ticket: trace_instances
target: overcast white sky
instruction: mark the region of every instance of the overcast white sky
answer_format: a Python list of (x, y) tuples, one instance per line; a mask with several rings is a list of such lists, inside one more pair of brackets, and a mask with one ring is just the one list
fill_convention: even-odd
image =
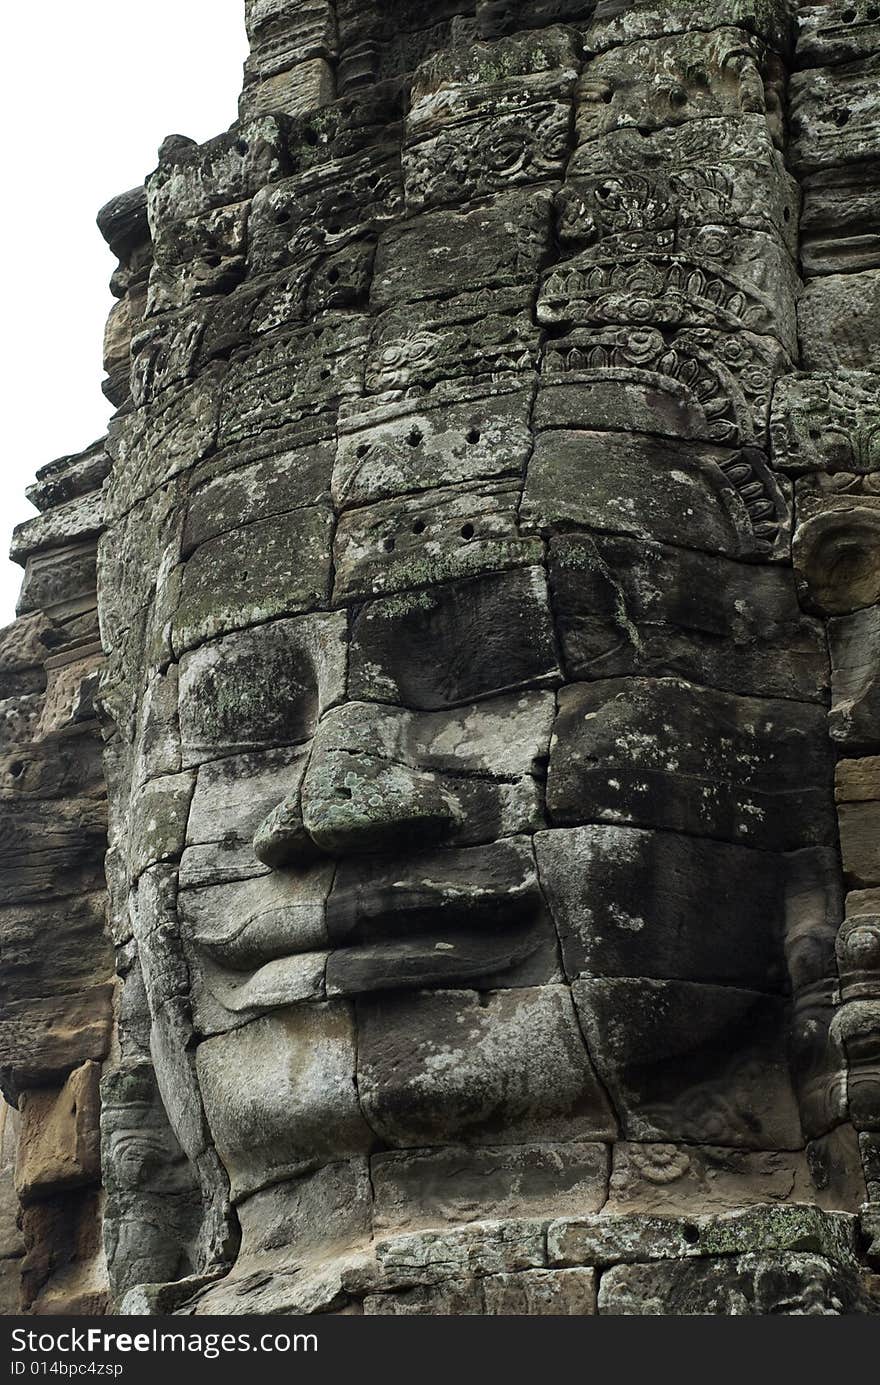
[(96, 212), (110, 197), (140, 183), (155, 165), (157, 148), (166, 134), (181, 133), (201, 141), (225, 130), (235, 118), (246, 46), (242, 0), (42, 0), (38, 4), (4, 2), (0, 19), (0, 47), (6, 56), (0, 94), (0, 127), (3, 131), (1, 243), (3, 329), (0, 364), (5, 452), (0, 469), (0, 627), (12, 620), (23, 570), (5, 560), (13, 525), (35, 513), (23, 495), (37, 468), (59, 456), (78, 451), (103, 433), (111, 411), (100, 390), (103, 325), (112, 303), (107, 285), (115, 264), (95, 225)]

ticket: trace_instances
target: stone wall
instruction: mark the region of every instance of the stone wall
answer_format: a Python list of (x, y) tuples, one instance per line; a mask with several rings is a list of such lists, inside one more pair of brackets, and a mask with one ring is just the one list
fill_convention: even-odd
[(4, 692), (0, 1077), (20, 1116), (16, 1178), (25, 1241), (0, 1244), (0, 1266), (23, 1256), (24, 1305), (33, 1311), (462, 1313), (873, 1312), (880, 1241), (880, 737), (877, 704), (880, 297), (880, 8), (865, 2), (793, 7), (782, 0), (635, 4), (578, 0), (245, 0), (250, 47), (238, 124), (204, 146), (171, 135), (147, 184), (109, 203), (99, 225), (119, 260), (105, 345), (107, 395), (117, 410), (104, 443), (41, 472), (33, 493), (42, 514), (17, 530), (13, 554), (27, 565), (19, 620), (0, 636)]
[[(101, 443), (44, 468), (27, 494), (41, 513), (16, 529), (11, 556), (26, 568), (17, 621), (0, 633), (0, 687), (1, 691), (0, 804), (4, 827), (0, 847), (0, 1081), (4, 1097), (18, 1108), (14, 1188), (21, 1205), (21, 1304), (32, 1312), (102, 1312), (108, 1298), (100, 1225), (99, 1070), (111, 1047), (115, 966), (105, 920), (106, 795), (94, 698), (102, 659), (96, 599), (96, 552), (103, 521), (102, 486), (111, 464)], [(8, 1199), (12, 1172), (7, 1163), (3, 1198)], [(15, 1237), (6, 1244), (20, 1254)]]

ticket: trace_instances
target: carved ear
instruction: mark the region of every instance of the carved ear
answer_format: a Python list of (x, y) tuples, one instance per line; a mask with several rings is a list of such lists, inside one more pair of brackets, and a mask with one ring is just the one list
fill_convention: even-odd
[[(140, 1283), (173, 1280), (191, 1273), (196, 1269), (196, 1250), (203, 1213), (202, 1198), (195, 1173), (181, 1151), (160, 1097), (152, 1063), (145, 1058), (129, 1060), (105, 1077), (101, 1085), (102, 1173), (108, 1199), (104, 1222), (109, 1231), (105, 1245), (112, 1292), (117, 1299)], [(137, 975), (131, 974), (125, 985), (137, 987)]]
[(880, 510), (867, 505), (837, 500), (824, 505), (797, 527), (793, 543), (793, 561), (803, 603), (806, 607), (823, 615), (840, 616), (871, 606), (880, 600)]

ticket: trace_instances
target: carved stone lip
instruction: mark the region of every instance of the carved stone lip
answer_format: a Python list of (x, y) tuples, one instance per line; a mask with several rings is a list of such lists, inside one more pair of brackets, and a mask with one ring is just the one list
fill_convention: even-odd
[(487, 988), (502, 984), (505, 975), (536, 952), (546, 938), (543, 931), (534, 926), (527, 926), (477, 938), (472, 930), (459, 935), (449, 932), (435, 942), (430, 937), (342, 949), (329, 954), (326, 971), (326, 993), (332, 997), (388, 990), (413, 990), (466, 985)]
[(327, 925), (330, 948), (326, 978), (328, 996), (491, 981), (524, 961), (546, 941), (546, 913), (529, 851), (522, 842), (500, 842), (487, 847), (445, 852), (397, 865), (377, 862), (372, 869), (362, 865), (341, 876), (327, 906)]
[(515, 929), (533, 917), (540, 907), (541, 899), (536, 880), (513, 876), (506, 881), (494, 881), (487, 885), (477, 879), (463, 884), (438, 875), (435, 879), (412, 878), (408, 876), (389, 884), (379, 878), (371, 889), (370, 883), (349, 888), (344, 885), (331, 896), (327, 908), (327, 926), (330, 945), (389, 943), (397, 940), (411, 941), (416, 937), (438, 939), (449, 933), (487, 934)]

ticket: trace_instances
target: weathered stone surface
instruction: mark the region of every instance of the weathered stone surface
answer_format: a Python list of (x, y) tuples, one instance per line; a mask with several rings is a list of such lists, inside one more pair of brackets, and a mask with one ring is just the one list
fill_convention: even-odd
[(598, 1310), (600, 1314), (655, 1315), (843, 1315), (873, 1311), (859, 1291), (857, 1279), (820, 1256), (790, 1253), (775, 1253), (769, 1256), (742, 1256), (655, 1265), (623, 1265), (612, 1268), (601, 1279)]
[(880, 270), (868, 270), (857, 274), (831, 274), (808, 281), (798, 305), (798, 324), (803, 356), (802, 363), (807, 370), (816, 371), (863, 369), (876, 359), (878, 346), (877, 321), (877, 306), (880, 301)]
[(734, 987), (642, 979), (604, 978), (574, 982), (572, 991), (589, 1048), (599, 1074), (620, 1115), (624, 1134), (630, 1139), (721, 1144), (750, 1149), (797, 1149), (803, 1141), (788, 1068), (786, 1036), (786, 1005), (778, 998)]
[(867, 371), (848, 371), (831, 374), (801, 374), (781, 378), (774, 392), (771, 424), (774, 467), (799, 474), (806, 470), (828, 473), (865, 474), (880, 468), (880, 415), (876, 395), (876, 377)]
[(490, 993), (484, 1006), (475, 992), (454, 991), (397, 998), (366, 998), (358, 1002), (358, 1088), (369, 1123), (388, 1145), (400, 1147), (446, 1144), (450, 1136), (463, 1143), (489, 1144), (610, 1138), (615, 1125), (585, 1049), (566, 987), (544, 986), (538, 988)]
[(777, 567), (740, 565), (715, 556), (638, 539), (599, 534), (557, 537), (550, 544), (550, 574), (556, 620), (568, 677), (575, 679), (613, 678), (627, 675), (680, 676), (700, 684), (742, 694), (819, 701), (826, 697), (829, 678), (827, 653), (822, 625), (801, 612), (789, 574)]
[(542, 791), (535, 772), (544, 764), (555, 708), (553, 694), (537, 692), (511, 695), (445, 712), (417, 713), (353, 702), (328, 714), (319, 726), (301, 793), (301, 816), (294, 810), (286, 831), (291, 851), (296, 852), (302, 826), (317, 848), (332, 855), (388, 850), (404, 841), (410, 849), (445, 841), (464, 845), (533, 830), (543, 824)]
[(349, 672), (349, 694), (356, 699), (396, 702), (414, 709), (437, 709), (499, 692), (561, 681), (546, 576), (542, 567), (534, 567), (494, 573), (362, 604), (353, 614)]
[(828, 623), (832, 656), (832, 702), (829, 724), (832, 737), (840, 746), (874, 750), (878, 737), (878, 711), (877, 698), (879, 693), (877, 651), (880, 634), (880, 607), (873, 606)]
[(294, 615), (326, 605), (329, 596), (331, 515), (322, 507), (307, 508), (235, 529), (200, 546), (187, 562), (182, 575), (179, 604), (172, 628), (172, 641), (178, 653), (221, 634), (281, 616)]
[(820, 726), (823, 715), (818, 707), (753, 698), (739, 698), (698, 688), (676, 679), (622, 679), (575, 685), (563, 688), (549, 756), (548, 805), (553, 822), (563, 827), (589, 819), (676, 830), (774, 851), (832, 841), (829, 790), (832, 773), (829, 750)]
[[(804, 477), (796, 483), (798, 521), (792, 544), (792, 557), (800, 600), (806, 608), (826, 617), (843, 615), (873, 605), (880, 595), (880, 581), (876, 560), (877, 535), (880, 530), (880, 511), (876, 495), (860, 493), (861, 476), (846, 472), (840, 478), (833, 476), (825, 483), (829, 489), (813, 489), (812, 477)], [(856, 492), (835, 493), (832, 488), (835, 482)], [(867, 487), (872, 486), (872, 478), (866, 477)]]
[(403, 163), (407, 205), (412, 209), (481, 197), (503, 188), (542, 181), (562, 173), (569, 142), (570, 102), (579, 64), (573, 36), (563, 30), (547, 30), (538, 44), (519, 36), (440, 55), (424, 64), (415, 75), (407, 121)]
[(21, 1310), (36, 1315), (100, 1316), (107, 1312), (109, 1298), (105, 1263), (100, 1234), (99, 1196), (93, 1192), (73, 1197), (60, 1196), (36, 1203), (24, 1210), (21, 1218), (26, 1254), (21, 1262)]
[(522, 987), (558, 981), (557, 936), (545, 908), (529, 839), (508, 838), (490, 847), (412, 855), (408, 879), (401, 879), (399, 865), (388, 871), (371, 858), (363, 866), (343, 865), (338, 869), (327, 905), (327, 931), (334, 948), (327, 961), (326, 983), (329, 996), (439, 986)]
[[(0, 943), (3, 959), (0, 996), (4, 1004), (17, 998), (43, 998), (84, 989), (96, 981), (105, 981), (110, 974), (112, 963), (105, 934), (105, 901), (102, 892), (89, 895), (10, 904), (0, 911)], [(48, 955), (40, 944), (47, 935), (53, 939), (53, 951)]]
[(375, 1195), (375, 1224), (377, 1231), (406, 1230), (479, 1220), (486, 1216), (500, 1219), (516, 1216), (561, 1215), (575, 1206), (584, 1211), (598, 1211), (605, 1201), (608, 1188), (608, 1146), (573, 1142), (568, 1144), (513, 1146), (469, 1149), (461, 1148), (377, 1154), (370, 1159), (370, 1175)]
[(865, 271), (880, 268), (880, 249), (876, 229), (878, 194), (876, 174), (876, 161), (865, 163), (832, 165), (807, 176), (803, 184), (803, 213), (801, 223), (801, 260), (807, 275), (830, 275)]
[[(111, 201), (98, 219), (115, 257), (103, 390), (118, 408), (105, 441), (41, 469), (13, 549), (26, 570), (18, 620), (0, 638), (0, 1077), (21, 1108), (0, 1145), (0, 1307), (21, 1275), (24, 1310), (40, 1314), (507, 1315), (877, 1312), (880, 1091), (880, 820), (874, 697), (880, 491), (877, 475), (878, 17), (868, 0), (794, 7), (783, 0), (628, 5), (624, 0), (244, 0), (250, 50), (237, 122), (212, 141), (168, 136), (145, 186)], [(10, 1141), (17, 1142), (22, 1233), (15, 1231)]]
[[(356, 1050), (351, 1013), (343, 1001), (290, 1008), (201, 1043), (196, 1052), (197, 1070), (213, 1139), (230, 1177), (233, 1196), (239, 1198), (264, 1187), (306, 1172), (318, 1161), (365, 1152), (371, 1147), (374, 1137), (359, 1109), (355, 1076)], [(234, 1102), (229, 1101), (230, 1088), (236, 1091)]]
[[(622, 1140), (615, 1146), (606, 1213), (646, 1212), (686, 1217), (697, 1207), (706, 1212), (734, 1210), (750, 1204), (799, 1203), (812, 1201), (817, 1195), (801, 1152), (753, 1152), (722, 1146), (658, 1143), (630, 1143)], [(832, 1203), (838, 1207), (839, 1188)], [(853, 1198), (851, 1206), (854, 1211), (859, 1199)]]
[(14, 1002), (6, 1006), (4, 1016), (0, 1023), (0, 1076), (4, 1095), (16, 1101), (19, 1094), (34, 1084), (62, 1078), (83, 1062), (99, 1062), (106, 1056), (110, 1041), (112, 986), (108, 984), (75, 994), (35, 1001)]
[(609, 1216), (605, 1213), (577, 1219), (563, 1219), (549, 1224), (547, 1236), (547, 1255), (550, 1265), (589, 1263), (602, 1266), (645, 1260), (765, 1253), (769, 1250), (820, 1254), (835, 1262), (845, 1261), (852, 1251), (856, 1229), (854, 1217), (841, 1214), (827, 1214), (815, 1208), (793, 1206), (772, 1208), (762, 1207), (713, 1216), (700, 1216), (691, 1220), (668, 1217), (658, 1218), (642, 1215)]
[[(746, 559), (772, 555), (779, 548), (780, 528), (786, 524), (786, 504), (773, 478), (755, 471), (753, 455), (681, 443), (675, 444), (636, 434), (554, 431), (540, 433), (529, 469), (522, 510), (527, 532), (594, 529)], [(738, 487), (743, 466), (746, 481), (761, 488), (743, 497)]]
[(796, 182), (785, 169), (781, 154), (775, 149), (763, 117), (749, 114), (735, 119), (707, 118), (657, 130), (646, 140), (639, 129), (622, 126), (598, 140), (585, 142), (575, 150), (564, 190), (559, 195), (562, 237), (568, 246), (585, 246), (612, 236), (621, 247), (656, 247), (658, 243), (675, 244), (675, 234), (699, 226), (744, 226), (778, 235), (794, 249), (800, 193)]
[[(663, 251), (615, 246), (605, 241), (568, 259), (547, 273), (538, 299), (538, 318), (544, 325), (576, 327), (625, 324), (637, 330), (653, 315), (669, 327), (743, 331), (773, 337), (789, 356), (796, 354), (795, 302), (798, 286), (787, 250), (772, 237), (755, 231), (743, 238), (717, 227), (696, 228), (678, 234), (677, 247)], [(757, 249), (754, 242), (764, 239), (767, 244)]]
[[(642, 976), (785, 991), (788, 981), (782, 949), (786, 859), (704, 838), (610, 826), (593, 826), (538, 833), (536, 844), (541, 880), (559, 931), (567, 976)], [(706, 932), (706, 901), (711, 901), (713, 929)], [(750, 925), (755, 916), (764, 922), (759, 936)]]
[(299, 871), (294, 875), (263, 870), (249, 878), (240, 878), (224, 883), (216, 867), (216, 857), (208, 859), (208, 881), (191, 879), (186, 852), (181, 871), (181, 889), (178, 904), (183, 932), (193, 945), (232, 971), (244, 972), (290, 953), (326, 950), (328, 940), (324, 907), (332, 883), (333, 865), (319, 865), (307, 873)]
[(334, 546), (335, 600), (339, 602), (428, 586), (511, 567), (532, 565), (542, 558), (541, 546), (533, 539), (521, 537), (517, 522), (520, 483), (484, 482), (456, 488), (430, 490), (346, 512), (339, 521)]
[[(493, 287), (533, 282), (551, 251), (551, 195), (530, 193), (499, 196), (486, 205), (469, 212), (438, 211), (409, 221), (379, 237), (371, 294), (371, 305), (378, 310), (400, 303)], [(504, 246), (506, 257), (498, 260), (498, 242)]]
[(835, 0), (826, 6), (810, 5), (798, 16), (797, 57), (803, 67), (822, 66), (858, 60), (869, 55), (880, 47), (880, 28), (877, 23), (879, 17), (870, 0)]
[(96, 1181), (100, 1171), (99, 1132), (99, 1065), (90, 1061), (74, 1071), (62, 1087), (27, 1091), (18, 1098), (21, 1121), (15, 1177), (16, 1190), (23, 1204)]
[(344, 685), (344, 627), (336, 617), (324, 615), (268, 624), (249, 632), (235, 633), (184, 656), (181, 662), (180, 715), (184, 762), (191, 764), (220, 755), (306, 740), (312, 733), (318, 712), (341, 697)]
[(591, 46), (597, 51), (616, 46), (625, 39), (656, 37), (684, 33), (692, 28), (709, 31), (722, 25), (736, 26), (761, 39), (775, 50), (786, 53), (793, 39), (791, 17), (784, 0), (711, 0), (695, 0), (694, 5), (684, 6), (674, 3), (661, 9), (650, 5), (628, 5), (625, 0), (599, 0), (589, 32)]
[(417, 388), (429, 390), (442, 380), (460, 379), (464, 382), (483, 374), (494, 375), (536, 367), (540, 352), (540, 331), (534, 321), (531, 291), (524, 287), (466, 292), (445, 300), (428, 300), (390, 308), (375, 318), (364, 376), (365, 386), (370, 393)]
[(14, 1172), (18, 1139), (18, 1113), (4, 1102), (0, 1106), (0, 1314), (11, 1315), (18, 1313), (20, 1304), (20, 1264), (24, 1251), (24, 1242), (18, 1222), (19, 1202), (14, 1185)]
[[(735, 336), (711, 327), (684, 327), (663, 332), (655, 328), (588, 325), (550, 338), (544, 352), (533, 421), (538, 430), (561, 427), (597, 431), (657, 434), (664, 437), (727, 445), (765, 446), (773, 383), (790, 367), (787, 353), (767, 338), (743, 331)], [(766, 477), (759, 457), (751, 455), (735, 464), (745, 466)], [(739, 488), (755, 482), (756, 476), (735, 472)]]
[(435, 1315), (489, 1314), (494, 1315), (592, 1315), (596, 1313), (596, 1277), (592, 1270), (571, 1270), (557, 1271), (532, 1270), (511, 1274), (486, 1276), (468, 1281), (457, 1279), (451, 1284), (428, 1289), (418, 1288), (395, 1293), (367, 1295), (364, 1300), (364, 1313), (370, 1315), (430, 1314)]
[(790, 88), (792, 143), (791, 149), (793, 166), (801, 173), (861, 160), (880, 152), (880, 123), (873, 94), (876, 90), (878, 55), (874, 52), (858, 63), (830, 67), (812, 66), (808, 72), (793, 74)]
[(333, 476), (333, 498), (342, 509), (366, 504), (404, 493), (422, 491), (435, 486), (507, 475), (519, 477), (531, 451), (532, 439), (529, 423), (532, 395), (514, 376), (502, 377), (488, 395), (485, 386), (441, 386), (419, 399), (359, 401), (341, 409), (339, 442)]
[[(771, 129), (778, 126), (778, 95), (764, 79), (766, 57), (761, 45), (735, 29), (718, 27), (708, 34), (697, 31), (647, 39), (609, 50), (590, 63), (579, 87), (580, 108), (577, 129), (579, 143), (597, 139), (616, 129), (634, 124), (648, 133), (695, 120), (724, 116), (736, 118), (746, 114), (765, 114)], [(777, 79), (782, 76), (781, 64), (777, 69)]]
[(97, 490), (76, 498), (18, 526), (14, 533), (10, 553), (12, 560), (23, 564), (25, 559), (34, 553), (53, 548), (65, 543), (73, 543), (97, 536), (103, 529), (103, 501), (101, 491)]
[(245, 448), (242, 453), (234, 451), (223, 458), (211, 458), (205, 465), (204, 474), (194, 479), (195, 487), (189, 498), (182, 542), (184, 558), (210, 540), (274, 515), (282, 516), (298, 509), (316, 505), (328, 495), (334, 449), (329, 441), (321, 439), (311, 442), (292, 434), (290, 450), (280, 451), (276, 444), (267, 454), (250, 460), (256, 448)]

